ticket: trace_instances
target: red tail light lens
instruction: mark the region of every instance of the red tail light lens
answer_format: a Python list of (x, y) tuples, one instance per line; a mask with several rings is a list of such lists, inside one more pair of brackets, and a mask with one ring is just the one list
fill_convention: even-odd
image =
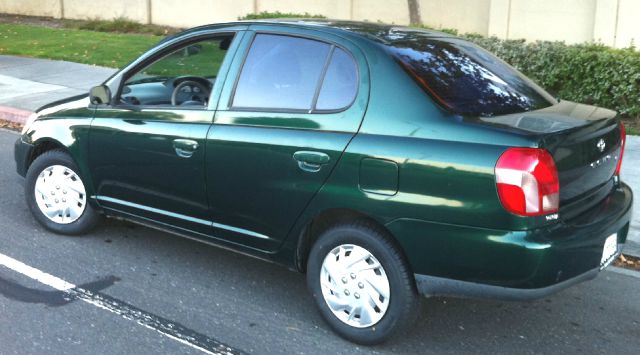
[(556, 165), (548, 150), (537, 148), (510, 148), (502, 154), (497, 163), (495, 170), (497, 191), (501, 202), (506, 210), (517, 215), (526, 216), (535, 216), (549, 214), (557, 212), (559, 208), (559, 182)]
[(620, 153), (616, 168), (614, 175), (619, 176), (621, 168), (623, 157), (625, 147), (626, 139), (626, 130), (623, 123), (621, 122), (619, 123), (620, 129)]

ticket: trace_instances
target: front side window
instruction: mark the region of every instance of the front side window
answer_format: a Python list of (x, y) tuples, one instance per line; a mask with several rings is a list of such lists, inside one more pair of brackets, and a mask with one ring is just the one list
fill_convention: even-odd
[(132, 75), (126, 80), (121, 93), (121, 101), (126, 104), (139, 105), (206, 107), (214, 84), (233, 37), (232, 34), (190, 43), (175, 50), (146, 66)]
[(387, 47), (394, 57), (428, 94), (442, 105), (458, 114), (474, 116), (491, 116), (523, 112), (544, 108), (555, 104), (553, 97), (516, 70), (487, 51), (466, 41), (455, 39), (438, 39), (420, 35), (413, 32), (390, 43)]
[(277, 110), (302, 110), (311, 112), (317, 110), (335, 110), (345, 108), (354, 100), (357, 89), (357, 69), (352, 57), (343, 50), (328, 43), (304, 38), (267, 34), (257, 34), (247, 56), (237, 83), (232, 104), (234, 108), (247, 108)]

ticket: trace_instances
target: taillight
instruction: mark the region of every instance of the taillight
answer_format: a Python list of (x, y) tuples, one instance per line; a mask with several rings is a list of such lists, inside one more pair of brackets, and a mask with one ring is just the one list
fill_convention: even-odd
[(510, 148), (502, 154), (497, 163), (495, 170), (497, 191), (501, 202), (506, 210), (517, 215), (528, 216), (535, 216), (549, 214), (557, 212), (559, 208), (559, 183), (556, 165), (548, 150), (537, 148)]
[(620, 129), (620, 152), (616, 168), (614, 175), (619, 177), (620, 173), (624, 151), (626, 140), (626, 131), (623, 123), (621, 122), (619, 123)]

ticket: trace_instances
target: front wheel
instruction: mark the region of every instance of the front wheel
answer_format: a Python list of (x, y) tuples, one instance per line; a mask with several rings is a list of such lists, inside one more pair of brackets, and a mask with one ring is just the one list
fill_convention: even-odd
[(416, 290), (413, 276), (401, 253), (385, 232), (373, 224), (366, 221), (358, 221), (352, 223), (339, 225), (328, 230), (320, 236), (310, 252), (307, 270), (307, 283), (322, 317), (341, 336), (356, 343), (368, 345), (381, 343), (400, 331), (408, 329), (417, 317), (420, 307), (420, 300)]
[(35, 219), (47, 229), (60, 234), (74, 235), (86, 233), (95, 226), (99, 218), (98, 214), (88, 203), (88, 197), (86, 193), (85, 185), (78, 173), (78, 169), (72, 158), (65, 152), (58, 150), (52, 150), (44, 153), (35, 159), (29, 168), (26, 176), (25, 187), (26, 201)]

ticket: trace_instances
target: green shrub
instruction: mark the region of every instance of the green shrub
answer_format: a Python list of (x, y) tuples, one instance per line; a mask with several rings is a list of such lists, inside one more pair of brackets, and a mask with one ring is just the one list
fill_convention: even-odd
[(113, 20), (103, 20), (93, 19), (87, 20), (78, 24), (77, 27), (79, 29), (96, 31), (101, 32), (116, 32), (131, 33), (138, 32), (142, 29), (142, 24), (125, 18), (118, 18)]
[(253, 20), (262, 19), (285, 18), (326, 18), (325, 16), (316, 14), (312, 15), (308, 13), (301, 14), (293, 13), (283, 13), (278, 11), (272, 12), (264, 11), (259, 13), (250, 14), (237, 18), (240, 20)]
[(453, 28), (433, 28), (433, 27), (422, 24), (413, 24), (409, 26), (411, 27), (420, 28), (422, 29), (433, 30), (445, 33), (456, 36), (459, 36), (460, 34), (458, 30)]
[(123, 17), (110, 20), (101, 20), (97, 19), (81, 20), (65, 20), (65, 27), (69, 28), (102, 32), (129, 33), (143, 34), (162, 35), (177, 33), (179, 29), (165, 26), (141, 24), (141, 23)]
[(495, 38), (484, 38), (480, 36), (465, 36), (470, 40), (492, 52), (524, 73), (553, 94), (563, 99), (592, 104), (617, 110), (625, 117), (640, 120), (640, 53), (633, 48), (615, 49), (599, 44), (584, 44), (568, 45), (562, 42), (553, 42), (541, 41), (528, 43), (523, 40), (502, 40)]

